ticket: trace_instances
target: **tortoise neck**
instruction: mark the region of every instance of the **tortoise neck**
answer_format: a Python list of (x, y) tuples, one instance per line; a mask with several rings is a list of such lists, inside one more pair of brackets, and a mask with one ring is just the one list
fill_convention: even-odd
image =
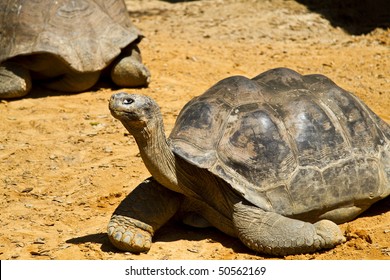
[(175, 156), (172, 151), (167, 138), (166, 139), (162, 117), (159, 120), (149, 121), (147, 125), (141, 130), (137, 130), (136, 132), (131, 132), (135, 139), (139, 148), (142, 159), (145, 165), (153, 177), (161, 184), (171, 190), (182, 194), (183, 192), (178, 185), (175, 162)]

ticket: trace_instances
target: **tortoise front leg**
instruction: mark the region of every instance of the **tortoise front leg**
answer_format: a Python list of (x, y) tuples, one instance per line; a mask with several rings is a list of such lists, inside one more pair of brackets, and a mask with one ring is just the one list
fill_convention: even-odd
[(171, 191), (162, 186), (152, 178), (149, 178), (136, 187), (120, 204), (114, 212), (108, 224), (107, 230), (109, 239), (114, 246), (119, 249), (124, 251), (128, 251), (136, 253), (147, 251), (150, 249), (154, 232), (167, 222), (179, 209), (182, 199), (182, 195)]
[(323, 249), (327, 249), (332, 248), (341, 243), (345, 242), (345, 238), (337, 225), (329, 220), (322, 220), (313, 224), (294, 219), (288, 218), (276, 213), (264, 211), (256, 207), (245, 205), (239, 203), (234, 206), (233, 220), (237, 229), (238, 235), (241, 241), (247, 246), (253, 250), (262, 253), (281, 256), (295, 254), (309, 253)]
[(31, 77), (29, 71), (22, 66), (16, 63), (6, 62), (0, 65), (0, 98), (15, 98), (24, 96), (29, 93), (32, 85)]
[(114, 62), (111, 69), (111, 78), (113, 82), (117, 85), (121, 87), (145, 87), (149, 85), (151, 75), (148, 69), (142, 62), (140, 51), (137, 45), (131, 45), (123, 50), (121, 54)]

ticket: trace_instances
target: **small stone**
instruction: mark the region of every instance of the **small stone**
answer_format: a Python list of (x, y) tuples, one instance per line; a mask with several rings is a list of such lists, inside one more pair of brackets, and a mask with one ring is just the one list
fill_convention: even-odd
[(189, 249), (186, 250), (193, 253), (199, 253), (199, 250), (193, 248), (189, 248)]
[(45, 238), (38, 238), (32, 243), (35, 244), (45, 244), (46, 243)]
[(381, 251), (383, 255), (390, 256), (390, 248), (386, 247), (387, 248), (382, 248)]
[(45, 249), (44, 250), (34, 251), (30, 251), (30, 254), (34, 256), (49, 256), (49, 250)]
[(54, 201), (59, 203), (63, 203), (65, 201), (63, 199), (58, 197), (54, 197), (53, 200)]
[(28, 187), (24, 189), (20, 192), (23, 193), (28, 193), (32, 191), (34, 189), (32, 187)]

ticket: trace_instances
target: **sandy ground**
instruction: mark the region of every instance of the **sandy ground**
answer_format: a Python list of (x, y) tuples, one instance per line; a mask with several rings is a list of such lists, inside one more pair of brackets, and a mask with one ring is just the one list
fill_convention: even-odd
[[(153, 246), (149, 253), (136, 255), (120, 252), (111, 246), (105, 233), (108, 220), (118, 204), (136, 185), (149, 175), (141, 160), (135, 143), (119, 122), (112, 118), (107, 108), (109, 95), (119, 90), (104, 81), (90, 91), (73, 95), (48, 91), (36, 85), (31, 95), (23, 99), (0, 101), (0, 259), (263, 259), (269, 257), (256, 254), (245, 248), (238, 240), (228, 237), (214, 229), (195, 229), (174, 223), (165, 226), (155, 236)], [(274, 0), (264, 1), (239, 0), (217, 1), (145, 1), (127, 1), (129, 12), (134, 22), (144, 33), (145, 38), (140, 45), (145, 63), (152, 71), (152, 82), (148, 88), (124, 91), (146, 94), (156, 99), (162, 110), (167, 133), (171, 130), (180, 109), (193, 97), (201, 94), (220, 79), (237, 74), (252, 77), (268, 69), (282, 66), (292, 68), (303, 74), (320, 73), (327, 75), (342, 87), (356, 94), (383, 119), (390, 123), (390, 29), (377, 27), (377, 23), (366, 24), (353, 18), (354, 11), (346, 8), (336, 17), (330, 17), (326, 6), (319, 7), (303, 5), (314, 1), (290, 1)], [(286, 259), (390, 259), (390, 199), (384, 199), (355, 221), (340, 225), (349, 237), (347, 242), (329, 251), (286, 257)]]

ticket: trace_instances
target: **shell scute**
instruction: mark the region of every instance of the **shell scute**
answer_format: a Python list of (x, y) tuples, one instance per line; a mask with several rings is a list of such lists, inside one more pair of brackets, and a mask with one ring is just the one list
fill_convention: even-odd
[(258, 184), (259, 181), (270, 180), (278, 180), (295, 169), (296, 163), (287, 139), (281, 132), (270, 113), (263, 109), (258, 108), (246, 111), (245, 105), (237, 107), (238, 113), (229, 115), (224, 133), (216, 148), (219, 159), (235, 170), (253, 184)]

